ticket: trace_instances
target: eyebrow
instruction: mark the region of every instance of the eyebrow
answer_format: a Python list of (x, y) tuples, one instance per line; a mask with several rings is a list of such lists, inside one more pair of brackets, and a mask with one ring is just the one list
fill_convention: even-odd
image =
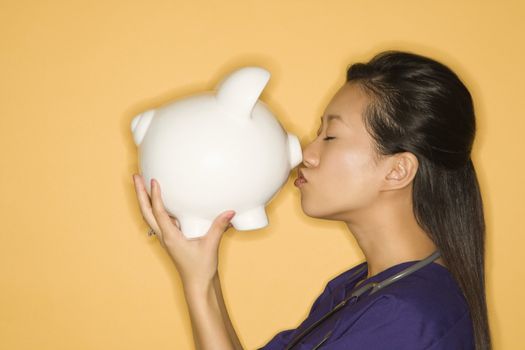
[[(332, 115), (327, 115), (327, 123), (331, 121), (332, 120), (338, 120), (342, 122), (342, 123), (346, 125), (346, 124), (343, 120), (341, 116), (337, 115), (334, 115), (330, 114)], [(323, 118), (321, 115), (320, 119), (321, 121), (321, 125), (317, 133), (317, 135), (319, 135), (322, 128)]]
[[(341, 121), (343, 121), (341, 117), (342, 116), (336, 115), (328, 115), (327, 117), (327, 121), (325, 122), (330, 122), (332, 120), (337, 119)], [(323, 117), (321, 115), (321, 122), (323, 121)]]

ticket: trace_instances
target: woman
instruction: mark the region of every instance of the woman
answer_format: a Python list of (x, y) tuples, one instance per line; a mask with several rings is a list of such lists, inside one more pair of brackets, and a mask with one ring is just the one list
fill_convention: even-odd
[[(301, 192), (301, 205), (305, 213), (312, 217), (345, 222), (363, 251), (366, 261), (332, 279), (314, 303), (307, 318), (297, 328), (279, 332), (262, 349), (366, 349), (491, 349), (484, 285), (484, 250), (485, 228), (482, 200), (474, 167), (470, 156), (475, 134), (475, 118), (470, 93), (457, 76), (446, 66), (428, 58), (407, 52), (387, 51), (376, 55), (370, 62), (353, 64), (347, 71), (347, 80), (325, 108), (317, 138), (303, 150), (303, 166), (299, 171), (304, 179), (295, 181)], [(192, 323), (196, 346), (200, 349), (243, 349), (233, 328), (223, 301), (217, 267), (219, 242), (231, 219), (228, 211), (218, 216), (206, 236), (197, 240), (185, 240), (177, 221), (164, 211), (159, 185), (153, 180), (151, 201), (145, 190), (142, 177), (134, 174), (135, 186), (143, 215), (173, 260), (181, 276)], [(369, 290), (341, 307), (310, 330), (311, 326), (359, 289), (385, 280), (424, 259), (430, 263), (374, 293)], [(425, 259), (433, 253), (440, 254), (439, 258)]]

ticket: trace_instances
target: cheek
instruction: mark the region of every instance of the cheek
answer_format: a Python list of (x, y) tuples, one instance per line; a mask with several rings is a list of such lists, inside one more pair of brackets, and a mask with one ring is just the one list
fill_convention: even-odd
[(348, 188), (349, 189), (354, 189), (357, 187), (365, 186), (368, 184), (371, 174), (371, 170), (369, 164), (369, 159), (365, 154), (346, 152), (337, 159), (337, 167), (332, 175), (333, 175), (333, 183), (342, 189)]
[(327, 205), (344, 206), (350, 207), (366, 205), (374, 198), (376, 186), (375, 178), (376, 174), (372, 161), (368, 153), (360, 151), (351, 152), (351, 150), (334, 154), (334, 157), (329, 159), (330, 165), (326, 170), (326, 183), (325, 194), (331, 198), (325, 198)]

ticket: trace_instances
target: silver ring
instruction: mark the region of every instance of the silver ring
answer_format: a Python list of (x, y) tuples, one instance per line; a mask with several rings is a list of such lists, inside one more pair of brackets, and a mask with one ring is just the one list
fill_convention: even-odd
[(151, 228), (150, 229), (147, 234), (149, 235), (147, 236), (151, 236), (156, 234), (154, 230)]

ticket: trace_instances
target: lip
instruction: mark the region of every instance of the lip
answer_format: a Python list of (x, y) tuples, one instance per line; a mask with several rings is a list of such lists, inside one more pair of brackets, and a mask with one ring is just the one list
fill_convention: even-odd
[(294, 185), (300, 188), (307, 183), (307, 181), (301, 169), (298, 169), (298, 176), (294, 182)]
[(306, 182), (308, 182), (304, 175), (302, 168), (299, 168), (298, 171), (298, 179), (302, 179)]
[(294, 182), (294, 184), (295, 186), (300, 188), (304, 185), (306, 184), (306, 180), (305, 180), (302, 178), (298, 177)]

